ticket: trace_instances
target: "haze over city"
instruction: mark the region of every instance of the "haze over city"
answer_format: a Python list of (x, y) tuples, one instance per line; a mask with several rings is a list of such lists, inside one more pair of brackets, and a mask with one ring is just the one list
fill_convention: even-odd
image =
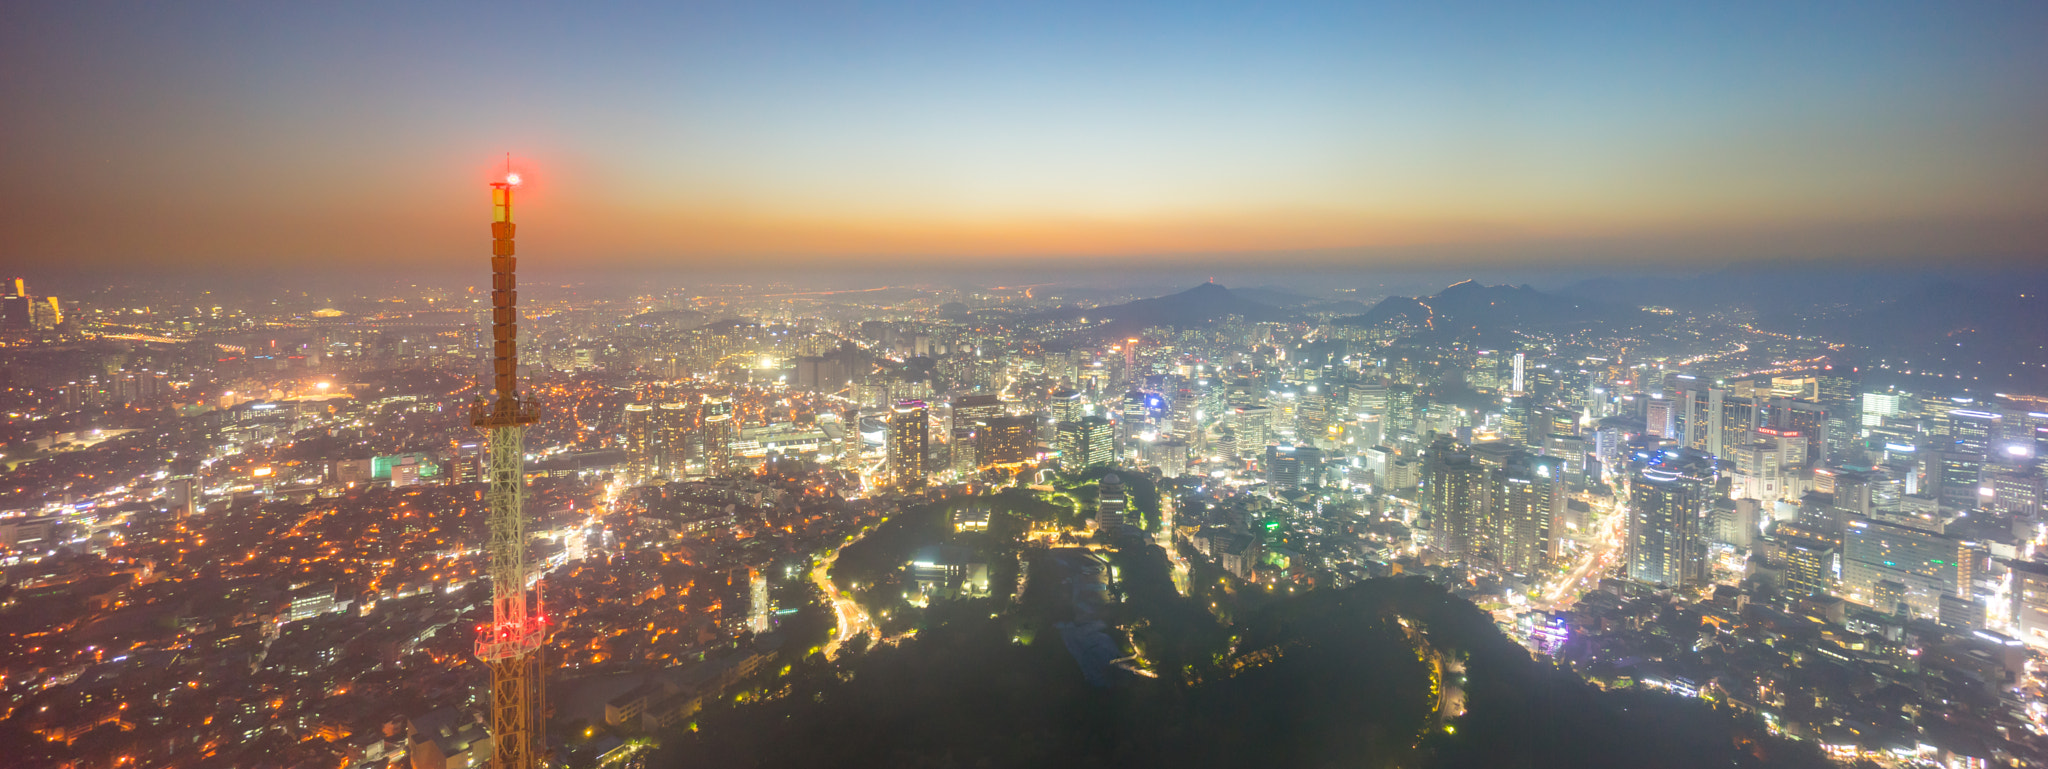
[(76, 2), (10, 6), (0, 17), (0, 767), (32, 769), (680, 769), (746, 767), (1188, 767), (1971, 769), (2048, 767), (2048, 191), (2048, 5), (1965, 4), (1045, 3), (169, 4)]

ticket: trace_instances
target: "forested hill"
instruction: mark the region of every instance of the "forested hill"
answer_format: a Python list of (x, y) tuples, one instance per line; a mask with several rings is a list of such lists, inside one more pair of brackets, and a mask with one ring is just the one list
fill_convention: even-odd
[[(1603, 692), (1531, 656), (1499, 632), (1485, 613), (1432, 584), (1414, 579), (1378, 580), (1279, 599), (1233, 627), (1219, 627), (1149, 575), (1124, 588), (1138, 645), (1162, 675), (1096, 689), (1085, 683), (1059, 636), (1032, 607), (970, 601), (934, 608), (925, 631), (914, 642), (869, 651), (838, 675), (823, 664), (792, 670), (777, 698), (749, 705), (722, 704), (699, 715), (695, 730), (671, 735), (653, 767), (1049, 767), (1823, 767), (1819, 752), (1763, 735), (1762, 727), (1696, 701), (1660, 694)], [(1164, 552), (1150, 546), (1117, 554), (1124, 573), (1164, 574)]]

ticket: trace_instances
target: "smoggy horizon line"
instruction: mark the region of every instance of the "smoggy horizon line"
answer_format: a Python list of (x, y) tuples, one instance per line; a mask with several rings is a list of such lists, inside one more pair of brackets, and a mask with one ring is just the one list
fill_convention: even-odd
[[(889, 288), (956, 289), (1033, 285), (1164, 294), (1212, 281), (1230, 287), (1418, 295), (1462, 281), (1557, 288), (1596, 278), (1697, 278), (1724, 272), (1769, 275), (1857, 272), (1981, 279), (2015, 275), (2031, 280), (2048, 279), (2048, 261), (2017, 259), (1984, 259), (1931, 266), (1922, 258), (1833, 257), (1794, 261), (1763, 259), (1697, 260), (1683, 263), (1522, 261), (1481, 264), (1414, 263), (1371, 265), (1214, 263), (1138, 264), (1108, 260), (1031, 265), (898, 264), (889, 266), (813, 265), (796, 272), (757, 263), (712, 269), (649, 264), (594, 266), (584, 263), (562, 264), (529, 255), (521, 261), (525, 290), (589, 289), (607, 292), (693, 290), (722, 287), (783, 285), (834, 290)], [(14, 269), (0, 278), (25, 278), (32, 293), (40, 295), (143, 288), (314, 291), (323, 287), (335, 294), (390, 291), (407, 286), (459, 290), (489, 283), (481, 257), (472, 265), (437, 265), (406, 270), (310, 269), (305, 265), (282, 263), (225, 272), (201, 271), (182, 266), (110, 274), (103, 270)]]

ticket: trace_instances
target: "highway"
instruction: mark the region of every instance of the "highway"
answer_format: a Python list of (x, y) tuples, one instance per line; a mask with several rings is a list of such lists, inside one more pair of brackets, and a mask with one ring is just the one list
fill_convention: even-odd
[(1537, 602), (1540, 608), (1553, 611), (1569, 608), (1584, 591), (1597, 587), (1598, 581), (1620, 562), (1628, 509), (1624, 504), (1610, 503), (1605, 510), (1594, 508), (1600, 517), (1592, 547), (1583, 554), (1580, 561)]

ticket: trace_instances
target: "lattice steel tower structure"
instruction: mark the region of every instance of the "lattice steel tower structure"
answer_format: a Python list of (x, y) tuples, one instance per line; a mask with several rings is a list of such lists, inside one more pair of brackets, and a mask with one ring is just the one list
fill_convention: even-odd
[(491, 184), (493, 203), (491, 365), (489, 400), (481, 393), (472, 405), (472, 424), (488, 432), (489, 532), (493, 602), (492, 623), (481, 629), (476, 654), (489, 665), (492, 675), (491, 699), (493, 750), (492, 766), (498, 769), (538, 769), (543, 745), (543, 681), (540, 650), (548, 634), (537, 573), (530, 575), (526, 551), (527, 527), (524, 512), (523, 430), (537, 418), (535, 404), (521, 399), (517, 384), (517, 319), (512, 193), (521, 180), (508, 170), (505, 180)]

